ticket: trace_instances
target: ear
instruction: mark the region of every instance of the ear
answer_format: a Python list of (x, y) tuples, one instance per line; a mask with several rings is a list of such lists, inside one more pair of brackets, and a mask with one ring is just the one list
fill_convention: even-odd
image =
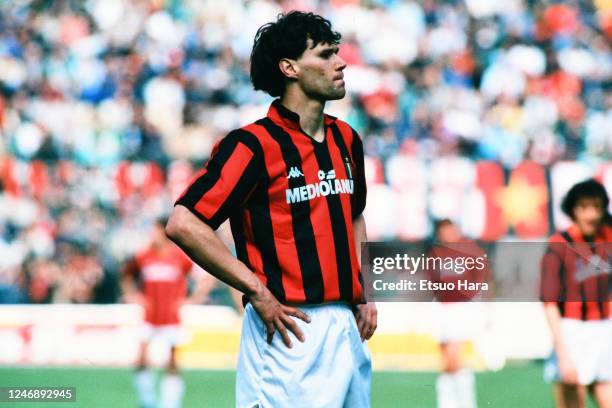
[(284, 58), (279, 61), (279, 68), (282, 73), (288, 78), (295, 79), (297, 78), (299, 69), (297, 66), (296, 61), (291, 59), (285, 58)]

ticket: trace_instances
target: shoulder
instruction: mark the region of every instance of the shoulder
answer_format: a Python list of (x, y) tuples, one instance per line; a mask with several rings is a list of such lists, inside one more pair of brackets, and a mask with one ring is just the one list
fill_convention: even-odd
[(145, 263), (153, 254), (153, 250), (149, 247), (147, 247), (142, 249), (135, 253), (132, 259), (137, 265), (141, 265)]
[(561, 231), (557, 231), (548, 239), (548, 243), (564, 243), (568, 241), (563, 237), (563, 236)]
[(329, 120), (333, 130), (335, 127), (340, 134), (345, 144), (349, 147), (353, 146), (355, 143), (362, 144), (361, 138), (357, 131), (350, 125), (345, 121), (334, 117), (327, 114), (325, 118)]
[(327, 116), (332, 119), (332, 123), (334, 123), (342, 132), (352, 136), (353, 135), (358, 135), (358, 133), (350, 124), (343, 120), (332, 116), (326, 115)]
[(231, 131), (225, 136), (218, 141), (213, 149), (213, 154), (221, 150), (234, 150), (240, 145), (242, 149), (246, 148), (253, 154), (258, 156), (261, 152), (261, 145), (255, 132), (251, 124)]
[(612, 242), (612, 225), (608, 224), (604, 224), (602, 227), (602, 233), (604, 242)]

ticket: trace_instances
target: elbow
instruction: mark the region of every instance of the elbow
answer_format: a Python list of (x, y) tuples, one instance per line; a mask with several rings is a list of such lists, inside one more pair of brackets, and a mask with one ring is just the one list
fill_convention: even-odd
[(165, 233), (168, 238), (176, 243), (180, 242), (186, 233), (186, 224), (185, 215), (183, 214), (183, 210), (187, 210), (180, 206), (176, 206), (173, 210), (166, 224), (165, 229)]

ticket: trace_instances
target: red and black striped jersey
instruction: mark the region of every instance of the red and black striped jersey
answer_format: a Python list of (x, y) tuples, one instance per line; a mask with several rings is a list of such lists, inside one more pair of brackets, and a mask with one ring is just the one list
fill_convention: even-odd
[(363, 301), (363, 285), (354, 241), (353, 220), (363, 212), (366, 200), (363, 147), (360, 137), (348, 124), (330, 115), (324, 115), (325, 139), (319, 143), (300, 129), (299, 116), (276, 100), (272, 103), (266, 117), (230, 133), (216, 145), (206, 166), (176, 202), (188, 208), (204, 222), (215, 229), (229, 217), (238, 258), (252, 270), (282, 303), (318, 303), (338, 301), (358, 303)]
[(612, 283), (609, 268), (611, 259), (612, 239), (612, 226), (602, 226), (593, 242), (586, 242), (576, 225), (572, 225), (567, 231), (554, 234), (550, 239), (547, 250), (542, 259), (541, 266), (541, 300), (547, 303), (556, 303), (562, 317), (581, 320), (597, 320), (610, 318), (611, 314), (610, 305), (612, 301), (610, 290)]

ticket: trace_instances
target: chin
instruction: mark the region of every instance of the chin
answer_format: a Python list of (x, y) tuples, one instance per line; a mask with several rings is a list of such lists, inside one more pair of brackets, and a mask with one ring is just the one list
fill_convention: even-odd
[(328, 96), (327, 100), (338, 100), (344, 98), (345, 94), (346, 96), (346, 91), (343, 87), (341, 90), (338, 90), (333, 92)]

